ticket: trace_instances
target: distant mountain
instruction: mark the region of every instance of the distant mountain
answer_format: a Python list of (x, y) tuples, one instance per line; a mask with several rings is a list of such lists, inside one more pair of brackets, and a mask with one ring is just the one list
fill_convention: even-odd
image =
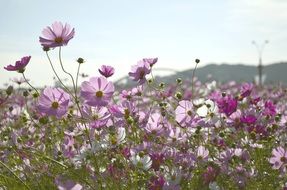
[[(252, 82), (255, 80), (255, 76), (258, 75), (258, 66), (252, 66), (248, 65), (240, 64), (233, 65), (224, 63), (225, 64), (211, 64), (201, 67), (197, 68), (195, 75), (200, 81), (204, 82), (208, 80), (208, 77), (212, 76), (212, 79), (221, 82), (233, 81), (240, 82)], [(279, 62), (281, 63), (276, 63), (264, 66), (263, 69), (263, 75), (265, 75), (265, 83), (276, 83), (281, 82), (279, 83), (287, 84), (287, 62)], [(168, 76), (160, 77), (156, 77), (158, 81), (169, 83), (173, 83), (178, 78), (187, 79), (185, 80), (190, 80), (192, 76), (193, 69), (187, 69), (189, 70), (182, 71)], [(125, 86), (130, 86), (136, 84), (126, 77), (120, 81), (116, 82), (116, 85), (120, 86), (124, 85)]]

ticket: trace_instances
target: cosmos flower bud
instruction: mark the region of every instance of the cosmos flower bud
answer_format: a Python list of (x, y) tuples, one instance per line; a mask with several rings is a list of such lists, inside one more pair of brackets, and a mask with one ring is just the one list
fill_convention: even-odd
[(180, 100), (182, 99), (182, 93), (180, 92), (176, 92), (175, 97)]
[(29, 93), (26, 89), (23, 93), (23, 96), (26, 97), (30, 94)]
[(44, 46), (42, 47), (43, 51), (47, 52), (50, 51), (50, 47), (46, 46)]
[(164, 88), (165, 87), (165, 83), (163, 82), (162, 81), (159, 85), (160, 88)]
[(176, 81), (177, 84), (182, 84), (182, 79), (181, 78), (177, 78)]
[(77, 62), (80, 64), (84, 63), (86, 61), (84, 59), (80, 57), (80, 58), (77, 59)]
[(7, 90), (6, 88), (6, 93), (8, 96), (12, 94), (14, 89), (13, 90), (13, 86), (8, 86)]

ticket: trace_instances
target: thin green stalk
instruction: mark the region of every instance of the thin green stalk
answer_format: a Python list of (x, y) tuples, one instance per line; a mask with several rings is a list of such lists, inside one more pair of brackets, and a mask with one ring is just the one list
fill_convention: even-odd
[(27, 102), (27, 97), (25, 97), (25, 106), (29, 117), (32, 122), (36, 125), (38, 124), (34, 121), (34, 120), (29, 111), (28, 102), (27, 104), (28, 100)]
[[(75, 94), (75, 96), (73, 96), (75, 100), (75, 102), (80, 113), (81, 117), (82, 118), (83, 118), (83, 114), (79, 104), (79, 102), (77, 97), (77, 93), (74, 79), (72, 75), (64, 69), (61, 56), (61, 47), (59, 47), (59, 59), (61, 67), (63, 71), (64, 72), (70, 76), (72, 81), (73, 86)], [(84, 123), (86, 134), (88, 138), (89, 142), (89, 143), (92, 149), (92, 144), (88, 130), (86, 124)]]
[(198, 63), (197, 61), (194, 69), (192, 73), (192, 93), (191, 98), (193, 103), (194, 93), (194, 82), (195, 72), (197, 68)]
[(19, 177), (4, 163), (0, 160), (0, 164), (2, 165), (14, 175), (27, 189), (31, 190), (31, 188)]
[(80, 67), (81, 64), (79, 62), (78, 66), (76, 79), (75, 90), (76, 95), (77, 94), (78, 82), (79, 75)]
[(55, 69), (50, 58), (48, 54), (48, 52), (46, 52), (46, 54), (52, 69), (54, 73), (58, 80), (68, 93), (72, 95), (73, 97), (73, 95), (68, 88), (67, 88), (59, 77), (55, 70)]
[(38, 90), (31, 85), (26, 78), (24, 72), (22, 73), (23, 77), (28, 85), (33, 89), (35, 90), (37, 94), (39, 94)]
[[(44, 157), (43, 158), (52, 162), (64, 168), (65, 169), (69, 169), (69, 167), (62, 163), (54, 159), (44, 155), (38, 154), (40, 153), (29, 151), (34, 154), (35, 154), (40, 157)], [(82, 179), (87, 185), (93, 189), (95, 189), (86, 179)], [(75, 172), (70, 170), (71, 172), (75, 174)]]
[(59, 59), (61, 67), (64, 73), (65, 73), (70, 76), (70, 77), (72, 81), (74, 92), (76, 97), (77, 95), (76, 96), (76, 91), (75, 87), (76, 87), (74, 79), (72, 75), (64, 69), (61, 57), (61, 47), (59, 47)]

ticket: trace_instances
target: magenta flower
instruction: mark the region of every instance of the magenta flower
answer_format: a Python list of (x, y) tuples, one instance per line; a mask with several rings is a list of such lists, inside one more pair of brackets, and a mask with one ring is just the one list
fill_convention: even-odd
[(107, 78), (113, 75), (114, 73), (114, 68), (110, 66), (102, 65), (100, 69), (98, 69), (98, 70), (102, 76), (103, 76)]
[(246, 123), (247, 125), (251, 125), (256, 123), (257, 119), (254, 115), (244, 115), (246, 116), (242, 116), (240, 119), (240, 120), (242, 123)]
[(186, 100), (181, 100), (183, 101), (180, 101), (178, 106), (177, 107), (175, 111), (176, 117), (176, 121), (182, 125), (187, 125), (185, 124), (190, 123), (195, 114), (193, 112), (193, 106), (191, 102)]
[(153, 153), (151, 153), (150, 156), (152, 160), (152, 164), (151, 168), (152, 168), (156, 171), (158, 171), (160, 169), (161, 163), (162, 165), (165, 159), (165, 157), (163, 153), (159, 153), (155, 152)]
[(52, 88), (48, 87), (44, 89), (39, 99), (38, 108), (40, 112), (49, 116), (57, 116), (55, 117), (60, 118), (63, 116), (67, 113), (68, 107), (70, 101), (70, 97), (68, 93), (59, 88)]
[(231, 97), (231, 95), (226, 95), (228, 96), (222, 97), (223, 98), (217, 100), (218, 108), (219, 108), (219, 112), (224, 113), (228, 116), (229, 116), (236, 111), (237, 107), (237, 101), (236, 99)]
[(144, 58), (143, 61), (149, 63), (150, 67), (152, 67), (158, 60), (158, 58)]
[(42, 46), (45, 47), (53, 48), (61, 46), (67, 45), (70, 39), (71, 40), (73, 38), (75, 33), (74, 29), (75, 28), (71, 29), (70, 25), (66, 24), (64, 25), (60, 22), (54, 22), (52, 25), (52, 27), (48, 27), (44, 29), (43, 29), (42, 33), (44, 37), (39, 37), (39, 40)]
[(269, 161), (273, 166), (273, 169), (278, 169), (283, 168), (281, 169), (286, 170), (285, 166), (287, 166), (287, 152), (284, 148), (280, 147), (276, 147), (278, 148), (272, 150), (272, 156)]
[(29, 62), (31, 58), (31, 56), (24, 56), (26, 57), (22, 57), (21, 60), (16, 61), (15, 65), (13, 66), (14, 65), (9, 65), (3, 68), (9, 71), (18, 71), (19, 73), (23, 73), (25, 70), (25, 68)]
[(265, 110), (264, 108), (264, 114), (270, 116), (275, 116), (276, 114), (276, 108), (272, 101), (268, 100), (267, 100), (264, 105)]
[(249, 96), (251, 93), (253, 88), (253, 84), (251, 83), (244, 83), (241, 87), (240, 94), (241, 92), (241, 95), (243, 98)]
[(215, 181), (216, 178), (219, 172), (219, 171), (211, 166), (209, 166), (205, 169), (207, 170), (203, 173), (203, 179), (205, 184), (209, 184), (211, 182)]
[(150, 64), (144, 61), (139, 61), (137, 64), (132, 66), (131, 72), (129, 72), (129, 76), (132, 77), (134, 81), (138, 81), (140, 83), (138, 84), (142, 84), (145, 83), (146, 79), (145, 76), (151, 72), (151, 69)]
[(6, 100), (7, 99), (0, 98), (0, 107)]
[(109, 102), (111, 99), (114, 92), (114, 86), (112, 82), (107, 81), (107, 79), (103, 77), (93, 77), (88, 81), (84, 81), (81, 86), (81, 96), (85, 99), (86, 103), (87, 104), (91, 106), (106, 106)]

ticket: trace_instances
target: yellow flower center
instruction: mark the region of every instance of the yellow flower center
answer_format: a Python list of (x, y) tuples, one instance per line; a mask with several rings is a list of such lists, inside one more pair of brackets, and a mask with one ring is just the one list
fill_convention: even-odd
[(129, 117), (130, 113), (131, 112), (127, 109), (124, 109), (124, 115), (126, 119)]
[(101, 91), (97, 91), (96, 93), (96, 97), (99, 98), (103, 97), (103, 92)]
[(63, 38), (61, 37), (56, 37), (54, 40), (55, 42), (60, 44), (61, 43), (63, 42)]
[(99, 116), (97, 115), (93, 115), (92, 118), (94, 120), (98, 120), (99, 118)]
[(53, 109), (57, 109), (59, 107), (59, 103), (57, 102), (53, 102), (51, 106)]
[(141, 70), (139, 74), (139, 78), (142, 79), (143, 79), (145, 75), (145, 71), (143, 70)]

